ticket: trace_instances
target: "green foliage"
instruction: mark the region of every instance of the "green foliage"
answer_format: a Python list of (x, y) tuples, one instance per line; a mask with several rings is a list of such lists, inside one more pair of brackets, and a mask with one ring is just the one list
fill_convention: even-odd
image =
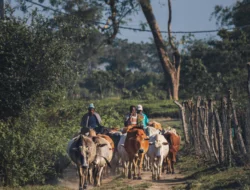
[[(51, 104), (45, 107), (40, 104), (44, 102), (39, 101), (28, 109), (23, 111), (18, 119), (11, 118), (6, 122), (1, 122), (0, 125), (1, 129), (0, 138), (0, 152), (1, 158), (0, 167), (4, 175), (3, 183), (14, 186), (19, 185), (23, 185), (29, 183), (44, 183), (45, 180), (57, 175), (56, 170), (57, 165), (56, 164), (59, 159), (65, 160), (65, 164), (70, 161), (65, 158), (66, 154), (66, 147), (69, 140), (79, 129), (79, 110), (75, 109), (74, 105), (68, 104), (64, 104), (67, 102), (57, 102), (58, 106)], [(57, 167), (66, 167), (64, 165)]]
[(23, 108), (23, 106), (28, 104), (32, 96), (39, 94), (39, 92), (46, 89), (50, 90), (58, 88), (64, 88), (69, 85), (74, 74), (73, 73), (68, 60), (71, 55), (71, 47), (64, 43), (63, 39), (58, 36), (48, 28), (48, 24), (45, 20), (39, 19), (35, 20), (31, 26), (26, 26), (23, 22), (13, 18), (5, 21), (0, 21), (0, 60), (1, 64), (0, 69), (0, 85), (2, 89), (0, 93), (1, 98), (0, 103), (1, 107), (0, 118), (3, 119), (9, 116), (13, 116), (18, 115)]
[(248, 169), (243, 167), (239, 167), (225, 168), (210, 164), (205, 162), (201, 159), (197, 159), (195, 156), (188, 154), (182, 155), (182, 156), (177, 164), (181, 171), (186, 175), (189, 180), (187, 185), (176, 186), (174, 189), (185, 189), (187, 188), (196, 190), (201, 189), (249, 189), (250, 185), (249, 180), (250, 173)]

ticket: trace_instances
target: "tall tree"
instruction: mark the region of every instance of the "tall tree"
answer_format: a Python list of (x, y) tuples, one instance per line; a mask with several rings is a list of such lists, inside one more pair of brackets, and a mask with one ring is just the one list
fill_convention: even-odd
[[(150, 0), (138, 0), (139, 3), (146, 18), (147, 22), (151, 29), (156, 47), (160, 61), (161, 65), (166, 76), (166, 80), (170, 79), (170, 93), (172, 98), (176, 100), (180, 99), (179, 98), (179, 89), (180, 73), (180, 69), (181, 57), (179, 52), (172, 40), (171, 29), (172, 11), (171, 0), (168, 0), (169, 17), (168, 22), (168, 38), (171, 49), (172, 56), (170, 57), (169, 51), (167, 51), (166, 44), (165, 46), (164, 40), (160, 31), (159, 26), (154, 15), (152, 7)], [(116, 4), (115, 5), (116, 0), (110, 0), (109, 3), (110, 7), (112, 4), (111, 10), (111, 17), (116, 17), (115, 16), (118, 11), (119, 12), (118, 8), (114, 8)], [(117, 25), (117, 21), (113, 18), (112, 19), (114, 31), (114, 34), (117, 34), (117, 27), (119, 27), (119, 22)], [(131, 0), (125, 2), (130, 2), (130, 5), (132, 8), (137, 1)]]
[(170, 77), (171, 81), (171, 94), (173, 98), (173, 99), (178, 100), (179, 96), (179, 90), (180, 72), (180, 68), (181, 58), (180, 54), (178, 50), (172, 41), (171, 30), (172, 11), (171, 0), (168, 0), (169, 15), (168, 24), (168, 35), (169, 43), (171, 47), (173, 56), (171, 61), (169, 54), (166, 50), (166, 49), (163, 38), (161, 34), (160, 29), (153, 12), (152, 6), (150, 2), (150, 0), (140, 0), (139, 2), (141, 6), (143, 12), (151, 29), (159, 56), (161, 64), (165, 73), (167, 77)]

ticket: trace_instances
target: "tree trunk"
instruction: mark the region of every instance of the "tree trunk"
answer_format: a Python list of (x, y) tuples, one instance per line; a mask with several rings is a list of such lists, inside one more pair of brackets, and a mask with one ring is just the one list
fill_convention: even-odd
[[(159, 57), (162, 67), (164, 71), (165, 75), (169, 75), (171, 79), (172, 96), (174, 100), (178, 100), (179, 85), (180, 75), (180, 61), (181, 63), (180, 55), (177, 48), (175, 48), (171, 41), (171, 38), (169, 42), (173, 50), (174, 51), (173, 56), (174, 57), (172, 63), (171, 61), (166, 50), (164, 43), (164, 41), (161, 34), (160, 29), (154, 15), (150, 1), (151, 0), (139, 0), (140, 5), (152, 32), (152, 33), (155, 43)], [(170, 26), (171, 20), (171, 5), (170, 0), (169, 1), (169, 23), (168, 21), (169, 36), (171, 37)]]
[(178, 101), (174, 101), (175, 104), (178, 105), (179, 109), (180, 108), (182, 118), (182, 122), (184, 134), (185, 143), (188, 144), (190, 144), (190, 140), (189, 136), (188, 129), (186, 121), (185, 108), (185, 106), (180, 104)]

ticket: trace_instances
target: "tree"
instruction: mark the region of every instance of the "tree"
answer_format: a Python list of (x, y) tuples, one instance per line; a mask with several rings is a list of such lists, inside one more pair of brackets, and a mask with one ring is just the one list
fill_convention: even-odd
[(165, 73), (167, 77), (170, 77), (171, 81), (171, 94), (174, 100), (178, 100), (179, 98), (179, 90), (180, 70), (181, 58), (180, 54), (178, 50), (172, 41), (171, 30), (172, 11), (171, 0), (168, 0), (169, 15), (168, 24), (168, 35), (169, 43), (172, 49), (173, 53), (173, 59), (171, 60), (166, 49), (159, 27), (155, 18), (150, 1), (151, 0), (140, 0), (139, 2), (142, 8), (142, 10), (144, 14), (151, 29), (159, 56), (161, 64)]
[[(171, 97), (173, 97), (173, 99), (178, 100), (179, 96), (179, 91), (180, 71), (181, 57), (179, 52), (175, 45), (172, 41), (171, 29), (172, 11), (171, 0), (168, 0), (169, 15), (168, 24), (168, 41), (171, 47), (172, 53), (172, 58), (171, 60), (167, 50), (162, 36), (158, 25), (154, 15), (150, 0), (138, 0), (139, 3), (146, 18), (147, 22), (151, 29), (154, 39), (154, 40), (160, 61), (161, 65), (166, 76), (166, 79), (170, 79), (170, 89)], [(115, 19), (116, 15), (119, 11), (124, 9), (119, 9), (119, 7), (116, 7), (116, 1), (114, 0), (107, 1), (107, 4), (110, 5), (111, 9), (111, 14), (112, 22), (114, 30), (112, 37), (117, 34), (119, 26), (119, 22)], [(131, 1), (124, 1), (130, 3), (129, 5), (127, 4), (125, 3), (124, 7), (128, 6), (135, 7), (136, 4), (134, 0), (129, 0)]]

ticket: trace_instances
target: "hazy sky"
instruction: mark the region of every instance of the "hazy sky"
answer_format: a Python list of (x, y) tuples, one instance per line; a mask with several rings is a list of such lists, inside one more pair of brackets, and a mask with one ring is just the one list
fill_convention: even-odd
[[(236, 0), (172, 0), (172, 31), (183, 31), (206, 30), (210, 30), (217, 29), (216, 21), (213, 17), (210, 22), (211, 15), (216, 5), (221, 5), (228, 6), (232, 5), (238, 1)], [(153, 8), (154, 13), (159, 25), (161, 30), (167, 31), (168, 13), (167, 0), (151, 0)], [(127, 30), (120, 29), (120, 34), (116, 37), (127, 39), (131, 42), (135, 42), (148, 41), (153, 35), (149, 32), (135, 32)], [(127, 23), (127, 26), (132, 27), (140, 28), (139, 25), (141, 21), (146, 22), (145, 18), (141, 10), (138, 15), (134, 16), (132, 21)], [(207, 38), (215, 35), (217, 33), (211, 33), (209, 34), (195, 34), (195, 37), (200, 38)], [(181, 35), (179, 34), (175, 37), (179, 38)]]

